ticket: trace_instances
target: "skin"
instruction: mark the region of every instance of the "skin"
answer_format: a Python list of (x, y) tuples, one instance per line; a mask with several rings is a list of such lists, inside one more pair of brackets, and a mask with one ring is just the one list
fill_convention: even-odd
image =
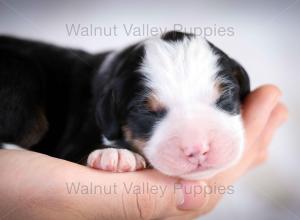
[[(253, 168), (265, 161), (267, 157), (267, 148), (275, 132), (286, 119), (288, 114), (285, 106), (279, 102), (281, 93), (277, 87), (270, 85), (266, 85), (255, 90), (247, 97), (243, 106), (243, 118), (246, 130), (246, 148), (242, 160), (235, 166), (209, 179), (193, 182), (165, 176), (154, 170), (147, 170), (125, 173), (112, 173), (96, 170), (66, 161), (29, 151), (5, 150), (0, 150), (0, 165), (1, 169), (0, 176), (0, 219), (110, 219), (137, 219), (141, 218), (148, 219), (189, 219), (200, 216), (212, 211), (224, 194), (219, 192), (209, 193), (186, 193), (189, 187), (198, 186), (206, 187), (221, 186), (226, 187), (230, 186), (239, 178)], [(115, 193), (89, 194), (68, 194), (66, 184), (71, 182), (87, 184), (111, 186), (115, 184)], [(162, 186), (167, 188), (164, 194), (147, 192), (138, 194), (125, 192), (124, 183), (128, 186), (132, 183), (138, 185), (146, 183), (152, 186)], [(174, 183), (178, 188), (174, 193)]]

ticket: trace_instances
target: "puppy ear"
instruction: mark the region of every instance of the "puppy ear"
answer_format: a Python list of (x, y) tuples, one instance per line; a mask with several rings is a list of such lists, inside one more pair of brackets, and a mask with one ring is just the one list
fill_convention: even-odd
[(232, 73), (235, 78), (237, 81), (239, 85), (240, 90), (239, 92), (240, 100), (242, 100), (247, 96), (250, 91), (250, 82), (249, 77), (247, 73), (243, 67), (236, 61), (233, 59), (231, 59)]
[(186, 33), (178, 31), (172, 30), (174, 31), (169, 31), (165, 33), (161, 36), (161, 40), (162, 39), (166, 41), (171, 42), (181, 41), (185, 38), (191, 39), (191, 38), (195, 37), (194, 35), (190, 33)]
[(98, 100), (96, 107), (96, 118), (97, 122), (101, 129), (105, 137), (110, 140), (115, 140), (120, 138), (121, 134), (121, 126), (120, 124), (118, 112), (119, 112), (118, 107), (117, 98), (113, 89), (114, 88), (111, 88), (103, 94), (102, 95)]

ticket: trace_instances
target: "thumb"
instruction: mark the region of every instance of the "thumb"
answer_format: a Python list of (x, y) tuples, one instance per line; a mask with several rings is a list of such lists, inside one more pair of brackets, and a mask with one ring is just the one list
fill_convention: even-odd
[[(122, 185), (117, 194), (121, 199), (124, 214), (127, 218), (134, 219), (140, 218), (143, 219), (154, 219), (185, 215), (191, 210), (201, 209), (206, 204), (207, 198), (204, 191), (205, 182), (193, 182), (165, 176), (154, 170), (147, 170), (143, 171), (131, 173), (118, 174), (117, 178), (122, 180)], [(119, 180), (117, 184), (120, 184)], [(120, 176), (124, 175), (123, 178)]]

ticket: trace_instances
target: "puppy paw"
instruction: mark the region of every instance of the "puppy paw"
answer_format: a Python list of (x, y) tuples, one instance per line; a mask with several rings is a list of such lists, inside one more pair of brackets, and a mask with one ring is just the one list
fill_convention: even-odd
[(114, 172), (127, 172), (139, 170), (143, 169), (146, 167), (146, 163), (144, 158), (138, 154), (125, 149), (105, 148), (106, 149), (102, 149), (96, 150), (90, 153), (88, 157), (87, 164), (89, 167), (101, 170), (109, 171)]

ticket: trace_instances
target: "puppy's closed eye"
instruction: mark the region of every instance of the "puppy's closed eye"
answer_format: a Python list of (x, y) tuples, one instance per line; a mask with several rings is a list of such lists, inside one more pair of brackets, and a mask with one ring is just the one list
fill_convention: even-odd
[(149, 111), (149, 113), (156, 117), (160, 118), (165, 116), (167, 114), (167, 110), (165, 109), (158, 109), (160, 110), (153, 111)]

